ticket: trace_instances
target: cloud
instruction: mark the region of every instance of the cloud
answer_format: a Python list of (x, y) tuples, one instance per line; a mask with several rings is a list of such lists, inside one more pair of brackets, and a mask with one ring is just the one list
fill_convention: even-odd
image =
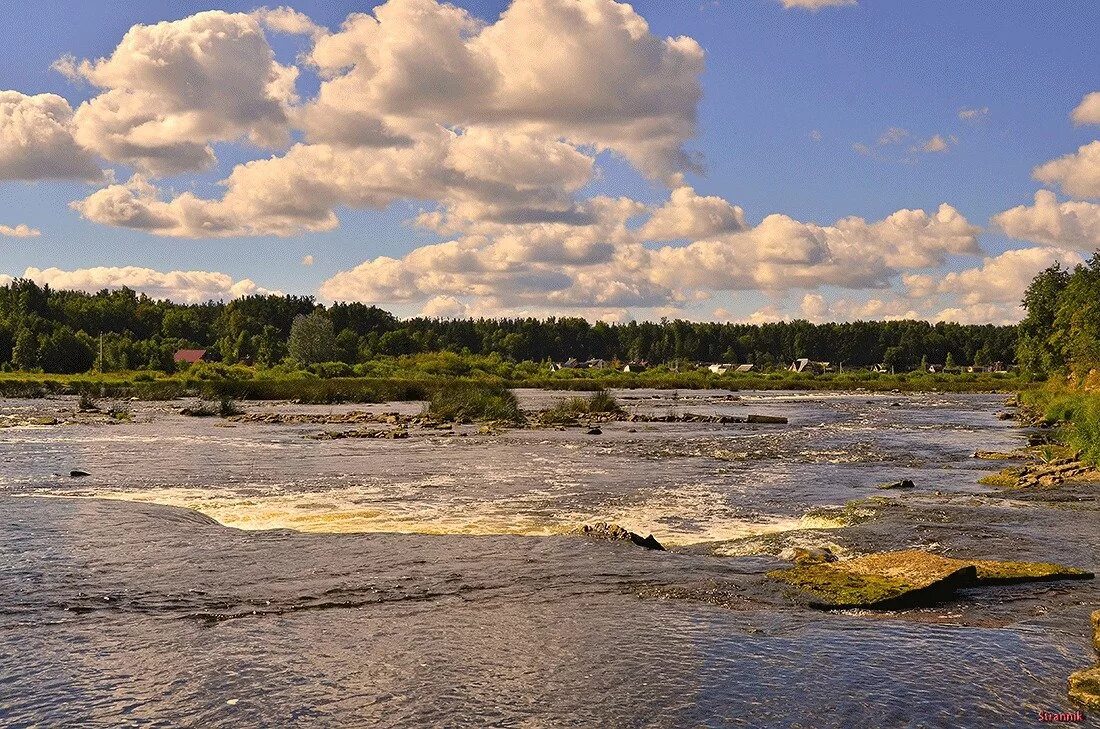
[(981, 107), (979, 108), (964, 108), (959, 110), (958, 114), (958, 118), (963, 121), (974, 122), (981, 121), (989, 115), (990, 111), (989, 107)]
[(322, 284), (320, 295), (326, 299), (380, 302), (423, 302), (437, 296), (494, 301), (509, 307), (538, 306), (554, 311), (670, 307), (674, 309), (712, 297), (716, 292), (762, 289), (779, 293), (794, 289), (828, 285), (852, 288), (883, 287), (899, 272), (942, 265), (948, 255), (977, 254), (977, 229), (953, 208), (944, 204), (935, 214), (905, 209), (875, 223), (849, 217), (829, 226), (801, 222), (782, 215), (770, 215), (756, 228), (737, 230), (687, 244), (649, 248), (644, 243), (646, 224), (636, 233), (626, 223), (645, 209), (633, 200), (598, 198), (586, 212), (592, 222), (586, 226), (560, 223), (479, 226), (476, 231), (447, 242), (418, 248), (401, 258), (378, 257), (334, 276)]
[(947, 140), (942, 135), (937, 134), (923, 144), (922, 149), (924, 152), (931, 153), (943, 153), (949, 151), (949, 145)]
[(178, 21), (132, 26), (110, 57), (92, 61), (63, 58), (54, 66), (67, 76), (83, 79), (104, 91), (78, 107), (73, 120), (77, 142), (106, 159), (129, 165), (149, 174), (166, 175), (206, 168), (215, 163), (211, 142), (247, 140), (257, 145), (277, 148), (289, 141), (288, 106), (296, 101), (294, 86), (299, 70), (278, 63), (256, 16), (209, 10)]
[(910, 135), (909, 131), (903, 128), (894, 126), (887, 129), (879, 138), (877, 142), (879, 146), (886, 146), (900, 143)]
[(985, 258), (980, 266), (949, 273), (939, 278), (926, 275), (911, 275), (902, 277), (908, 292), (918, 298), (939, 294), (950, 294), (967, 306), (1011, 303), (1020, 301), (1026, 288), (1037, 274), (1057, 261), (1070, 266), (1082, 262), (1083, 258), (1077, 251), (1051, 246), (1009, 250), (997, 256)]
[(315, 259), (312, 254), (308, 254), (303, 257), (301, 261), (301, 265), (307, 267), (311, 267), (315, 264)]
[(1075, 125), (1100, 124), (1100, 91), (1086, 94), (1079, 105), (1072, 112), (1071, 117)]
[(31, 267), (25, 270), (22, 277), (56, 289), (79, 290), (92, 293), (107, 289), (129, 288), (157, 299), (168, 299), (183, 303), (198, 303), (214, 299), (223, 300), (256, 294), (278, 293), (260, 287), (249, 279), (235, 280), (227, 274), (203, 271), (174, 271), (165, 273), (146, 268), (128, 266), (124, 267), (97, 267), (67, 271), (56, 268), (40, 269)]
[(1058, 202), (1056, 195), (1052, 191), (1043, 190), (1036, 192), (1033, 206), (1019, 206), (994, 216), (993, 223), (1012, 238), (1083, 250), (1100, 248), (1100, 205), (1081, 201)]
[(305, 14), (288, 7), (282, 6), (275, 8), (260, 8), (252, 13), (266, 28), (278, 33), (309, 36), (315, 39), (327, 34), (329, 30), (315, 23)]
[(800, 316), (814, 323), (867, 320), (912, 320), (925, 318), (913, 306), (913, 302), (895, 297), (887, 299), (873, 298), (861, 302), (842, 299), (827, 301), (823, 295), (811, 293), (803, 296), (799, 308)]
[(823, 133), (818, 130), (813, 130), (809, 133), (809, 137), (814, 143), (821, 142), (824, 138)]
[(693, 188), (685, 186), (673, 190), (669, 201), (663, 206), (656, 210), (640, 231), (641, 238), (650, 241), (669, 241), (683, 239), (697, 240), (747, 229), (743, 210), (738, 206), (732, 205), (721, 197), (711, 196), (698, 196)]
[(427, 302), (422, 308), (421, 314), (427, 317), (449, 319), (458, 319), (467, 316), (468, 310), (466, 305), (454, 297), (450, 296), (436, 296)]
[(854, 6), (858, 4), (858, 0), (781, 0), (784, 8), (789, 9), (798, 8), (813, 11), (817, 11), (826, 8), (833, 7)]
[[(369, 14), (352, 14), (340, 31), (320, 39), (310, 58), (327, 78), (317, 99), (302, 110), (303, 125), (311, 142), (347, 142), (343, 132), (335, 140), (327, 119), (338, 118), (370, 144), (386, 134), (414, 134), (425, 125), (507, 127), (548, 138), (619, 152), (649, 176), (667, 178), (695, 165), (682, 145), (694, 135), (704, 53), (696, 41), (686, 37), (662, 39), (652, 35), (645, 20), (626, 4), (605, 0), (515, 0), (494, 24), (484, 24), (460, 8), (430, 0), (389, 0)], [(561, 39), (548, 45), (546, 38)]]
[(869, 156), (871, 152), (870, 148), (866, 144), (862, 143), (854, 143), (851, 148), (858, 154), (865, 156)]
[(32, 228), (25, 224), (20, 224), (15, 226), (0, 225), (0, 236), (22, 238), (41, 237), (41, 231), (35, 228)]
[(567, 144), (511, 132), (494, 135), (483, 129), (470, 129), (461, 134), (439, 128), (411, 145), (391, 148), (346, 148), (325, 144), (295, 145), (286, 155), (237, 166), (224, 183), (226, 192), (220, 200), (201, 199), (189, 192), (167, 200), (145, 177), (138, 175), (128, 183), (109, 186), (72, 205), (87, 219), (103, 224), (136, 229), (163, 236), (185, 237), (292, 236), (304, 232), (332, 230), (339, 225), (335, 210), (340, 207), (380, 210), (399, 200), (441, 201), (447, 210), (434, 217), (436, 228), (483, 220), (508, 221), (568, 219), (576, 214), (573, 196), (594, 174), (594, 160)]
[(30, 96), (14, 91), (0, 91), (0, 180), (32, 181), (50, 179), (91, 180), (101, 178), (102, 173), (91, 156), (75, 142), (73, 135), (73, 110), (64, 98), (51, 94)]
[(1046, 163), (1033, 169), (1033, 176), (1039, 181), (1049, 185), (1059, 185), (1067, 194), (1077, 197), (1100, 197), (1100, 139), (1080, 147), (1077, 152)]

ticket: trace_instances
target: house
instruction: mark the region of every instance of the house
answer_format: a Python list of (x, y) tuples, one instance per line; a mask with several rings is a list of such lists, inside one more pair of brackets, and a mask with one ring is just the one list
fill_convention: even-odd
[(736, 366), (732, 364), (711, 364), (708, 368), (711, 373), (720, 375), (724, 375), (735, 369)]
[(815, 362), (807, 358), (801, 358), (794, 361), (789, 368), (789, 371), (800, 373), (823, 374), (830, 371), (831, 363), (827, 362)]
[(181, 349), (174, 354), (173, 359), (176, 364), (186, 363), (187, 364), (194, 364), (205, 361), (207, 353), (206, 349)]
[(646, 371), (649, 367), (648, 362), (642, 361), (640, 362), (631, 362), (625, 365), (622, 371), (625, 373), (638, 373)]
[(578, 362), (575, 358), (569, 358), (566, 362), (560, 363), (551, 363), (551, 371), (558, 371), (568, 369), (576, 369), (580, 366)]
[(890, 373), (890, 368), (883, 363), (872, 365), (871, 372), (875, 373), (886, 374)]
[(947, 367), (943, 364), (928, 364), (927, 370), (929, 373), (936, 374), (944, 372)]
[(608, 365), (608, 361), (601, 359), (591, 359), (583, 362), (583, 367), (587, 369), (607, 369)]
[(735, 371), (739, 373), (746, 373), (750, 372), (754, 370), (755, 366), (754, 364), (745, 364), (737, 367)]

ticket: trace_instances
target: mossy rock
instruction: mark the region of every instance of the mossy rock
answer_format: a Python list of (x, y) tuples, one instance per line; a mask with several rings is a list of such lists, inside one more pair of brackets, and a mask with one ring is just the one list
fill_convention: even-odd
[(956, 589), (973, 584), (976, 579), (976, 567), (917, 550), (871, 555), (839, 563), (798, 566), (769, 573), (770, 577), (786, 583), (809, 595), (811, 606), (827, 609), (863, 608), (878, 609), (895, 609), (936, 602), (951, 596)]
[(918, 550), (908, 550), (869, 555), (851, 560), (826, 564), (802, 565), (769, 573), (770, 577), (784, 582), (811, 596), (811, 606), (829, 609), (857, 608), (896, 609), (941, 601), (951, 597), (955, 590), (966, 587), (1068, 579), (1092, 579), (1093, 573), (1084, 570), (1048, 563), (953, 559)]
[(968, 562), (977, 568), (977, 585), (1009, 584), (1076, 579), (1092, 579), (1095, 574), (1082, 569), (1050, 563), (983, 560), (977, 560)]
[(1100, 654), (1100, 610), (1093, 612), (1091, 617), (1091, 621), (1093, 629), (1093, 645), (1098, 654)]
[(1100, 710), (1100, 666), (1095, 668), (1079, 671), (1069, 676), (1069, 697), (1089, 710)]

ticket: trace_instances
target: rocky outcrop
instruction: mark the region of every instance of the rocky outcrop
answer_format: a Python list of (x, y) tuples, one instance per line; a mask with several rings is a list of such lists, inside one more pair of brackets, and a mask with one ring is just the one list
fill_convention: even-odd
[[(1070, 676), (1068, 682), (1068, 690), (1070, 698), (1086, 708), (1100, 711), (1100, 665), (1079, 671)], [(1100, 609), (1092, 613), (1091, 622), (1093, 633), (1093, 647), (1100, 655)]]
[(616, 524), (604, 523), (600, 522), (592, 525), (585, 525), (579, 532), (588, 538), (607, 541), (628, 541), (637, 546), (652, 550), (665, 551), (663, 545), (651, 535), (643, 537)]
[(1071, 699), (1088, 709), (1100, 711), (1100, 666), (1076, 672), (1069, 677), (1068, 684), (1068, 692)]
[(974, 584), (977, 568), (925, 552), (913, 550), (872, 555), (842, 562), (798, 566), (769, 573), (771, 577), (787, 584), (809, 596), (811, 606), (826, 609), (868, 608), (873, 609), (895, 609), (936, 602), (950, 597), (958, 588)]
[(343, 431), (327, 431), (308, 436), (314, 440), (374, 439), (409, 439), (409, 431), (402, 428), (392, 430), (376, 429), (359, 429)]
[(802, 565), (769, 573), (769, 577), (790, 585), (809, 597), (811, 606), (827, 609), (859, 608), (880, 609), (898, 609), (950, 599), (957, 589), (976, 586), (1068, 579), (1089, 579), (1094, 576), (1088, 571), (1049, 563), (1005, 562), (990, 560), (962, 560), (945, 557), (918, 550), (909, 550), (870, 555), (840, 562)]
[(1093, 573), (1085, 570), (1052, 563), (1044, 563), (988, 560), (976, 560), (968, 562), (977, 568), (977, 585), (994, 585), (1081, 579), (1093, 579)]
[(907, 479), (903, 480), (885, 483), (876, 486), (880, 490), (909, 490), (915, 488), (915, 484), (912, 480)]

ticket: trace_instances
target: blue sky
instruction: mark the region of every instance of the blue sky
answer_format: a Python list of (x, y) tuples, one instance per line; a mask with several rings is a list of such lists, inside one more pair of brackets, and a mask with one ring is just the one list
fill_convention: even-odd
[[(904, 207), (931, 211), (948, 202), (975, 225), (987, 227), (991, 216), (1029, 202), (1041, 185), (1032, 178), (1033, 167), (1073, 152), (1097, 138), (1096, 126), (1070, 124), (1069, 115), (1086, 94), (1100, 89), (1100, 17), (1093, 0), (1065, 0), (1053, 10), (1032, 2), (932, 0), (861, 0), (858, 5), (812, 11), (785, 8), (776, 0), (636, 2), (632, 5), (659, 38), (690, 35), (706, 50), (697, 136), (686, 145), (703, 160), (705, 174), (688, 173), (687, 180), (701, 196), (718, 196), (742, 208), (750, 226), (774, 212), (825, 225), (850, 215), (877, 221)], [(18, 274), (28, 267), (74, 270), (98, 266), (141, 266), (160, 271), (183, 270), (219, 271), (285, 292), (316, 293), (326, 278), (380, 255), (398, 258), (417, 248), (447, 238), (409, 224), (426, 203), (397, 201), (381, 212), (339, 208), (340, 228), (321, 233), (200, 240), (165, 237), (84, 220), (68, 205), (96, 188), (77, 181), (0, 182), (0, 224), (25, 224), (42, 231), (37, 238), (0, 238), (0, 273)], [(0, 46), (0, 89), (63, 95), (75, 109), (99, 90), (69, 80), (49, 67), (58, 57), (96, 58), (109, 56), (130, 26), (183, 18), (201, 10), (252, 11), (255, 2), (118, 1), (93, 3), (47, 2), (0, 8), (8, 41)], [(214, 142), (219, 161), (214, 169), (162, 178), (156, 186), (168, 197), (191, 189), (204, 198), (222, 194), (216, 184), (238, 163), (279, 153), (230, 142)], [(612, 152), (598, 155), (599, 174), (584, 193), (625, 195), (656, 206), (668, 196), (667, 184), (646, 178)], [(816, 289), (726, 292), (685, 308), (687, 315), (704, 318), (717, 304), (735, 318), (814, 290), (840, 296), (828, 281)], [(370, 12), (372, 3), (298, 1), (292, 7), (334, 31), (350, 12)], [(312, 45), (307, 37), (269, 34), (279, 60), (290, 65)], [(1028, 244), (993, 231), (982, 233), (980, 244), (990, 255)], [(507, 2), (458, 2), (454, 3), (492, 24)], [(937, 134), (951, 141), (945, 154), (909, 152)], [(305, 99), (317, 91), (317, 76), (304, 65), (298, 91)], [(976, 265), (974, 257), (950, 255), (937, 274)], [(878, 139), (892, 126), (909, 132), (901, 143), (879, 146)], [(395, 302), (391, 308), (413, 314), (416, 302)], [(973, 120), (960, 119), (962, 109), (986, 110)], [(131, 171), (107, 162), (122, 182)], [(300, 265), (305, 255), (315, 256), (312, 268)], [(857, 153), (855, 144), (866, 144), (872, 154)]]

